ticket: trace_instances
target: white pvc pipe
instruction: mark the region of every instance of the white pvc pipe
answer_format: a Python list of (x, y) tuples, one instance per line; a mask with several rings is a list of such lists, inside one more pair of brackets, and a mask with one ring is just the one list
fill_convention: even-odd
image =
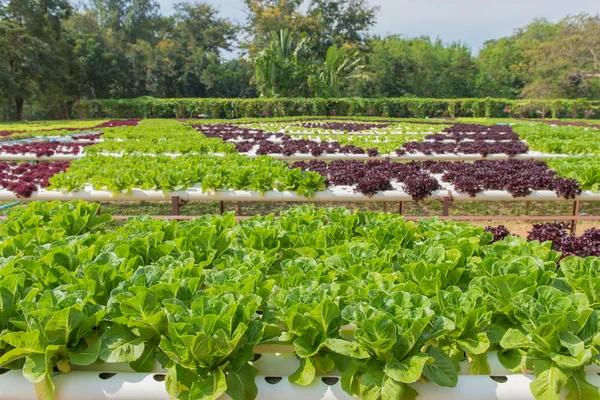
[[(486, 139), (482, 140), (466, 139), (461, 139), (457, 140), (449, 139), (438, 140), (428, 139), (423, 139), (422, 142), (431, 143), (437, 143), (452, 144), (464, 142), (468, 142), (471, 143), (475, 142), (496, 143), (507, 143), (515, 141), (516, 140), (504, 139), (498, 140)], [(525, 142), (522, 139), (521, 142)]]
[[(492, 351), (487, 353), (487, 358), (490, 365), (490, 376), (504, 376), (513, 374), (517, 374), (509, 370), (502, 365), (499, 360), (496, 351)], [(469, 370), (470, 364), (468, 360), (464, 360), (459, 363), (460, 367), (459, 375), (470, 375)], [(588, 373), (600, 373), (600, 365), (592, 364), (585, 367), (585, 371)], [(534, 373), (531, 371), (523, 371), (529, 373)]]
[[(489, 154), (485, 157), (479, 154), (456, 154), (452, 153), (444, 154), (429, 154), (419, 153), (400, 155), (400, 156), (395, 153), (377, 155), (372, 157), (367, 154), (347, 154), (343, 153), (323, 154), (317, 156), (307, 153), (296, 153), (288, 156), (281, 154), (271, 154), (265, 155), (275, 159), (283, 161), (320, 160), (326, 161), (341, 160), (355, 160), (360, 161), (373, 160), (410, 161), (466, 161), (489, 160), (507, 160), (511, 159), (526, 160), (541, 160), (555, 158), (576, 157), (582, 155), (554, 154), (547, 154), (536, 152), (529, 152), (511, 157), (506, 154)], [(45, 156), (37, 157), (35, 153), (16, 154), (0, 153), (0, 161), (71, 161), (80, 159), (85, 157), (86, 153), (83, 151), (78, 154), (55, 154), (51, 156)], [(173, 153), (151, 154), (150, 153), (95, 153), (99, 155), (115, 157), (132, 156), (168, 156), (173, 158), (201, 154), (199, 153), (189, 153), (185, 154)], [(251, 158), (255, 158), (260, 157), (254, 151), (239, 154)], [(203, 155), (223, 156), (223, 154), (217, 153), (206, 153)]]
[(513, 158), (506, 154), (489, 154), (485, 157), (479, 154), (456, 154), (452, 153), (444, 154), (429, 154), (419, 153), (400, 155), (392, 153), (388, 156), (390, 160), (395, 161), (466, 161), (489, 160), (507, 160), (511, 159), (526, 160), (540, 160), (552, 158), (559, 158), (572, 157), (572, 155), (562, 154), (547, 154), (529, 151), (531, 152), (516, 155)]
[[(557, 195), (556, 192), (548, 190), (533, 190), (530, 195), (521, 197), (514, 197), (509, 192), (501, 190), (487, 190), (476, 194), (475, 197), (471, 197), (466, 193), (460, 193), (452, 189), (451, 193), (453, 201), (566, 201), (566, 199)], [(581, 201), (600, 201), (600, 193), (594, 193), (590, 191), (583, 191), (581, 194), (576, 196), (575, 199), (568, 199), (572, 201), (576, 200)]]
[[(84, 144), (82, 143), (89, 144), (99, 144), (104, 142), (106, 140), (102, 139), (73, 139), (64, 142), (66, 142), (76, 144)], [(57, 141), (61, 142), (63, 141), (59, 140)]]
[[(374, 160), (384, 160), (390, 157), (386, 155), (369, 156), (368, 154), (348, 154), (342, 153), (326, 154), (322, 154), (318, 156), (314, 156), (308, 153), (296, 153), (288, 156), (281, 154), (268, 154), (268, 156), (278, 160), (287, 161), (317, 160), (329, 161), (338, 160), (355, 160), (359, 161)], [(239, 153), (253, 159), (260, 156), (252, 153)]]
[[(78, 154), (55, 154), (51, 156), (45, 156), (37, 157), (34, 153), (16, 154), (0, 153), (0, 161), (72, 161), (84, 158), (87, 154), (83, 151)], [(184, 154), (174, 153), (159, 153), (155, 154), (143, 153), (127, 153), (123, 152), (119, 153), (106, 153), (103, 152), (99, 153), (92, 153), (96, 155), (111, 157), (137, 156), (152, 157), (167, 156), (173, 158), (197, 155), (208, 155), (222, 157), (224, 153), (188, 153)]]
[[(170, 400), (166, 391), (164, 382), (156, 380), (154, 374), (136, 373), (127, 373), (121, 372), (107, 379), (103, 379), (99, 376), (107, 377), (96, 372), (73, 371), (68, 374), (62, 374), (52, 378), (55, 385), (55, 400), (80, 400), (84, 399), (91, 400), (101, 399), (130, 400), (138, 399), (151, 400)], [(26, 380), (23, 376), (22, 371), (10, 371), (0, 376), (0, 399), (21, 400), (37, 400), (33, 384)]]
[[(254, 201), (265, 202), (362, 202), (385, 201), (413, 201), (412, 196), (400, 190), (382, 191), (370, 197), (354, 191), (352, 185), (343, 187), (332, 187), (317, 193), (312, 197), (306, 197), (290, 191), (268, 191), (263, 195), (257, 192), (237, 190), (220, 190), (215, 193), (202, 193), (202, 188), (192, 188), (165, 194), (161, 191), (133, 189), (130, 194), (122, 193), (114, 194), (108, 191), (94, 190), (82, 190), (74, 192), (64, 192), (53, 190), (40, 189), (27, 198), (18, 197), (15, 193), (4, 189), (0, 190), (0, 201), (44, 201), (61, 200), (65, 201), (76, 200), (116, 202), (125, 201), (170, 201), (172, 196), (179, 196), (182, 201), (239, 201), (250, 202)], [(433, 192), (428, 199), (433, 200), (440, 200), (451, 195), (454, 201), (566, 201), (554, 192), (545, 190), (534, 191), (528, 196), (516, 198), (506, 191), (484, 191), (471, 198), (468, 194), (453, 191), (439, 190)], [(600, 201), (600, 193), (593, 193), (589, 191), (585, 191), (573, 200), (588, 201)]]
[(79, 159), (84, 157), (86, 153), (72, 154), (63, 154), (57, 153), (51, 156), (42, 156), (38, 157), (36, 154), (32, 153), (16, 154), (0, 153), (0, 160), (5, 161), (71, 161)]
[(182, 196), (182, 200), (185, 200), (186, 192), (184, 191), (171, 193), (166, 195), (161, 191), (146, 191), (138, 189), (133, 189), (131, 194), (114, 194), (108, 191), (88, 190), (83, 190), (72, 192), (65, 192), (41, 189), (37, 191), (33, 192), (31, 196), (27, 198), (19, 197), (14, 193), (7, 190), (0, 190), (0, 201), (6, 201), (10, 200), (17, 201), (35, 201), (39, 200), (44, 201), (60, 200), (65, 201), (77, 200), (96, 201), (166, 201), (171, 199), (171, 196), (177, 195)]
[[(250, 362), (258, 371), (259, 375), (268, 376), (287, 376), (293, 374), (300, 365), (300, 361), (294, 353), (294, 347), (290, 345), (261, 345), (256, 347), (254, 353), (261, 356), (255, 361)], [(111, 363), (97, 362), (86, 366), (72, 366), (72, 370), (90, 372), (124, 372), (131, 373), (136, 372), (126, 363)], [(514, 374), (530, 374), (534, 372), (530, 371), (511, 372), (501, 364), (495, 351), (487, 353), (487, 357), (490, 368), (489, 376), (502, 376)], [(459, 363), (460, 368), (459, 375), (474, 375), (469, 372), (471, 364), (465, 359)], [(591, 373), (600, 373), (600, 366), (592, 364), (585, 367), (585, 371)], [(167, 371), (161, 367), (160, 363), (157, 360), (152, 370), (153, 373), (166, 373)], [(325, 376), (341, 376), (339, 371), (333, 371)]]
[[(250, 201), (273, 202), (289, 201), (290, 202), (342, 202), (346, 201), (357, 202), (384, 201), (412, 201), (412, 196), (400, 190), (378, 192), (371, 197), (365, 195), (354, 191), (352, 186), (346, 186), (344, 187), (334, 187), (318, 192), (312, 197), (306, 197), (290, 191), (268, 191), (263, 195), (257, 192), (234, 190), (224, 190), (216, 192), (215, 194), (203, 193), (201, 189), (193, 188), (187, 190), (186, 196), (187, 201)], [(435, 191), (430, 198), (440, 199), (447, 195), (447, 191)]]
[(322, 131), (318, 132), (302, 131), (282, 130), (277, 133), (283, 133), (287, 135), (330, 135), (369, 136), (394, 135), (432, 135), (439, 132), (430, 131), (422, 132), (414, 132), (394, 131), (390, 132), (380, 131), (361, 131), (353, 132), (331, 131)]
[[(128, 373), (118, 373), (113, 376), (91, 372), (73, 371), (68, 374), (62, 374), (53, 378), (56, 390), (55, 400), (102, 400), (106, 399), (117, 400), (169, 400), (165, 389), (162, 374)], [(488, 376), (460, 376), (455, 388), (441, 387), (434, 383), (415, 383), (410, 385), (419, 392), (418, 400), (534, 400), (529, 385), (534, 379), (533, 375), (504, 375), (497, 381)], [(304, 387), (290, 383), (286, 376), (280, 374), (269, 377), (261, 375), (255, 379), (258, 389), (257, 400), (349, 400), (353, 398), (343, 391), (339, 380), (333, 379), (323, 380), (317, 377), (311, 385)], [(0, 376), (0, 399), (21, 400), (36, 400), (34, 386), (24, 378), (21, 371), (10, 371)], [(591, 384), (600, 385), (600, 377), (594, 373), (587, 373), (586, 378)], [(565, 397), (568, 391), (564, 390), (561, 397)], [(225, 400), (230, 398), (225, 395), (220, 398)]]

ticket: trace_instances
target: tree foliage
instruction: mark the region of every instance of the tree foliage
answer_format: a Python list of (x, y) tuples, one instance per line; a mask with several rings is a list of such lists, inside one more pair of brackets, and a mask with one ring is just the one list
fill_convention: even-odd
[(295, 40), (294, 33), (282, 29), (280, 32), (271, 34), (271, 43), (260, 53), (255, 61), (255, 66), (256, 70), (255, 74), (257, 87), (261, 95), (267, 97), (302, 97), (306, 93), (307, 78), (309, 71), (309, 66), (304, 58), (304, 54), (307, 50), (307, 37), (305, 36)]
[(341, 97), (344, 88), (354, 79), (365, 79), (366, 77), (362, 72), (364, 65), (360, 56), (355, 52), (350, 52), (345, 47), (338, 48), (337, 44), (332, 44), (327, 51), (324, 63), (316, 68), (316, 71), (313, 76), (309, 77), (309, 85), (313, 94), (317, 97), (322, 97), (326, 98), (335, 97)]
[(365, 86), (359, 86), (357, 93), (366, 93), (374, 97), (394, 97), (407, 96), (430, 97), (471, 97), (473, 93), (475, 68), (473, 58), (468, 47), (460, 43), (453, 43), (445, 46), (440, 39), (433, 41), (428, 37), (410, 39), (399, 36), (382, 37), (372, 37), (369, 43), (367, 70), (371, 78)]
[(535, 20), (508, 37), (487, 41), (476, 55), (466, 44), (459, 42), (448, 43), (428, 37), (408, 38), (398, 34), (380, 36), (368, 34), (376, 22), (377, 8), (365, 0), (243, 0), (248, 17), (242, 25), (221, 16), (218, 10), (202, 0), (189, 0), (175, 5), (171, 16), (162, 15), (157, 0), (86, 0), (81, 4), (71, 0), (1, 0), (0, 5), (0, 119), (42, 118), (65, 118), (82, 115), (81, 100), (133, 98), (148, 96), (173, 98), (220, 97), (308, 97), (327, 98), (354, 97), (502, 98), (569, 99), (600, 99), (600, 15), (579, 14), (554, 23), (543, 19)]
[(524, 30), (516, 35), (516, 42), (527, 61), (522, 70), (525, 78), (525, 83), (521, 95), (525, 97), (565, 97), (569, 98), (586, 97), (596, 97), (600, 95), (600, 15), (593, 16), (582, 14), (567, 17), (555, 25), (544, 20), (535, 21)]
[(222, 18), (214, 7), (202, 2), (176, 3), (173, 17), (161, 16), (158, 3), (154, 0), (93, 0), (80, 9), (74, 10), (68, 2), (61, 0), (11, 0), (0, 4), (0, 30), (2, 34), (0, 54), (0, 94), (12, 103), (5, 106), (9, 117), (20, 119), (23, 102), (34, 102), (33, 116), (40, 118), (51, 117), (68, 118), (77, 99), (116, 98), (147, 96), (163, 97), (246, 96), (256, 95), (251, 85), (252, 67), (247, 61), (223, 59), (223, 53), (233, 49), (239, 27), (228, 19)]

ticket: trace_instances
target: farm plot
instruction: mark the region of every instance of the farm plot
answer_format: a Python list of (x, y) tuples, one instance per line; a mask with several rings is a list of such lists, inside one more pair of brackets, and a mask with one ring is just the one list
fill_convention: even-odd
[[(238, 202), (370, 202), (438, 200), (443, 202), (442, 215), (448, 215), (451, 201), (549, 201), (570, 200), (575, 202), (600, 199), (598, 192), (599, 175), (595, 171), (592, 157), (555, 158), (551, 163), (559, 173), (539, 161), (514, 159), (502, 160), (483, 160), (472, 162), (423, 161), (419, 162), (390, 162), (397, 159), (369, 155), (379, 151), (331, 140), (302, 139), (280, 132), (264, 132), (251, 124), (205, 124), (194, 128), (173, 120), (146, 120), (136, 125), (102, 129), (101, 133), (71, 135), (67, 141), (19, 144), (12, 148), (15, 153), (20, 145), (79, 153), (35, 156), (35, 160), (55, 160), (80, 158), (51, 169), (55, 174), (32, 180), (30, 172), (22, 178), (14, 174), (0, 183), (0, 200), (62, 200), (81, 199), (99, 201), (170, 201), (174, 204), (190, 201), (231, 201)], [(452, 126), (430, 125), (427, 129), (444, 130), (427, 136), (419, 134), (387, 135), (401, 141), (407, 136), (418, 136), (427, 145), (478, 145), (519, 143), (517, 133), (506, 126), (486, 126), (457, 124)], [(311, 153), (305, 162), (293, 162), (284, 155), (279, 162), (269, 150), (279, 146), (297, 154), (297, 149)], [(391, 144), (381, 141), (381, 135), (366, 134), (362, 135), (337, 135), (344, 139), (360, 138), (361, 146)], [(256, 146), (265, 148), (264, 154), (249, 157), (243, 150), (246, 145)], [(335, 160), (341, 153), (348, 157), (367, 157), (370, 161)], [(355, 132), (370, 132), (374, 127), (364, 124), (356, 124)], [(324, 151), (333, 152), (330, 162), (316, 161), (316, 157), (325, 157)], [(18, 164), (6, 164), (8, 170), (15, 169)], [(11, 157), (27, 157), (27, 154), (10, 154)], [(445, 157), (431, 153), (433, 159)]]
[[(209, 137), (217, 137), (236, 144), (237, 151), (249, 156), (266, 155), (281, 159), (374, 159), (388, 158), (399, 160), (446, 159), (452, 160), (492, 158), (496, 159), (521, 158), (544, 158), (549, 156), (539, 152), (531, 151), (510, 126), (488, 126), (461, 124), (445, 128), (442, 132), (427, 135), (402, 132), (381, 131), (368, 124), (338, 123), (348, 127), (347, 131), (335, 133), (325, 130), (320, 133), (305, 135), (290, 134), (290, 130), (283, 129), (272, 132), (251, 127), (219, 124), (215, 125), (194, 125), (197, 130)], [(321, 122), (307, 125), (329, 127)], [(444, 126), (432, 125), (429, 129), (440, 129)], [(352, 134), (358, 132), (362, 135)]]
[[(260, 201), (417, 201), (429, 198), (441, 199), (450, 196), (457, 200), (481, 199), (486, 200), (510, 199), (517, 200), (552, 200), (565, 199), (592, 200), (599, 196), (589, 191), (582, 191), (580, 184), (573, 179), (559, 177), (542, 162), (530, 160), (494, 161), (478, 161), (474, 163), (428, 162), (395, 163), (388, 161), (334, 161), (329, 164), (321, 161), (301, 162), (287, 164), (269, 157), (250, 158), (235, 154), (225, 156), (189, 155), (182, 157), (156, 156), (128, 156), (116, 157), (101, 155), (90, 155), (73, 162), (65, 172), (52, 176), (47, 182), (51, 186), (33, 193), (31, 199), (67, 199), (77, 195), (90, 200), (107, 199), (122, 200), (167, 200), (173, 195), (182, 196), (182, 200)], [(7, 200), (18, 199), (7, 188), (0, 192), (0, 198)]]
[(111, 217), (100, 214), (97, 203), (32, 203), (0, 223), (0, 289), (3, 297), (0, 312), (0, 398), (20, 399), (107, 398), (190, 398), (216, 399), (222, 396), (247, 400), (285, 397), (309, 399), (432, 399), (440, 396), (445, 399), (559, 399), (563, 394), (572, 399), (597, 399), (600, 320), (597, 293), (600, 259), (564, 255), (552, 249), (552, 244), (512, 237), (501, 239), (472, 225), (434, 219), (411, 223), (396, 215), (373, 213), (352, 213), (344, 209), (295, 208), (276, 219), (268, 215), (238, 222), (233, 214), (206, 216), (186, 222), (134, 218), (114, 230), (107, 225)]
[[(265, 132), (253, 126), (229, 124), (207, 124), (191, 127), (174, 120), (146, 120), (134, 126), (104, 128), (101, 134), (71, 136), (69, 142), (36, 142), (6, 146), (12, 157), (20, 157), (19, 150), (30, 153), (39, 147), (39, 160), (78, 157), (64, 172), (66, 163), (54, 170), (63, 172), (27, 185), (27, 190), (15, 190), (14, 177), (2, 185), (0, 200), (15, 200), (25, 196), (30, 199), (74, 199), (127, 201), (132, 200), (164, 201), (176, 196), (182, 201), (416, 201), (431, 199), (458, 201), (467, 200), (594, 200), (600, 197), (597, 193), (600, 177), (595, 172), (593, 160), (585, 157), (558, 159), (551, 164), (559, 167), (559, 174), (540, 161), (511, 159), (464, 162), (426, 161), (402, 163), (382, 157), (376, 148), (364, 148), (328, 139), (322, 140), (299, 139), (282, 132)], [(437, 146), (505, 146), (511, 143), (524, 144), (517, 140), (518, 134), (507, 126), (486, 126), (457, 124), (452, 126), (431, 125), (444, 131), (420, 137), (422, 142), (405, 142), (403, 147), (416, 143)], [(342, 137), (359, 137), (365, 146), (385, 143), (378, 134)], [(354, 131), (367, 132), (373, 129), (373, 125), (346, 122)], [(309, 161), (292, 163), (286, 155), (309, 154)], [(351, 161), (353, 156), (381, 159), (367, 162)], [(329, 154), (333, 156), (331, 162), (315, 161)], [(252, 157), (248, 157), (248, 145), (258, 149)], [(386, 134), (400, 140), (411, 135), (407, 133), (403, 136)], [(335, 160), (341, 153), (351, 160)], [(282, 162), (276, 160), (278, 153), (283, 152)], [(42, 151), (56, 151), (48, 157)]]
[[(597, 300), (597, 276), (600, 276), (600, 231), (591, 228), (580, 237), (567, 233), (573, 226), (559, 223), (535, 225), (527, 239), (511, 236), (505, 228), (487, 228), (434, 219), (411, 223), (398, 214), (355, 213), (340, 208), (316, 210), (309, 205), (284, 212), (277, 219), (272, 214), (239, 221), (232, 212), (183, 222), (138, 217), (113, 226), (97, 205), (83, 202), (34, 202), (17, 210), (0, 224), (0, 399), (599, 399), (600, 307)], [(523, 144), (517, 133), (504, 127), (453, 126), (428, 133), (364, 134), (373, 129), (391, 128), (355, 126), (363, 134), (326, 134), (326, 137), (263, 131), (252, 126), (209, 125), (199, 127), (203, 132), (174, 120), (145, 120), (132, 126), (102, 128), (100, 132), (12, 144), (13, 154), (35, 154), (38, 162), (0, 163), (0, 200), (60, 200), (85, 199), (90, 201), (600, 201), (596, 156), (573, 156), (545, 161), (521, 160), (429, 161), (395, 162), (374, 146), (407, 146), (410, 142), (436, 146)], [(314, 157), (304, 161), (275, 159), (276, 147), (290, 146)], [(382, 159), (324, 161), (315, 158), (324, 154), (364, 155)], [(242, 151), (246, 141), (275, 151), (250, 157)], [(74, 161), (42, 161), (63, 155), (80, 157)]]
[(527, 141), (528, 145), (534, 150), (552, 154), (600, 154), (600, 131), (597, 127), (569, 126), (554, 126), (546, 124), (526, 124), (522, 123), (515, 126), (515, 130), (519, 133), (520, 137)]
[[(361, 124), (346, 122), (335, 124), (347, 125), (351, 131), (364, 133), (360, 135), (346, 134), (334, 135), (332, 130), (325, 130), (318, 134), (302, 135), (290, 135), (283, 129), (276, 131), (267, 131), (241, 124), (214, 124), (194, 125), (195, 129), (210, 139), (220, 139), (233, 144), (238, 152), (251, 157), (265, 155), (284, 160), (338, 159), (361, 160), (390, 158), (395, 161), (414, 160), (453, 160), (502, 159), (516, 158), (521, 159), (541, 159), (564, 156), (555, 152), (545, 153), (530, 150), (510, 126), (489, 126), (458, 124), (448, 127), (444, 125), (416, 125), (438, 130), (444, 128), (442, 132), (428, 134), (407, 132), (405, 124), (388, 125), (385, 129), (395, 126), (400, 132), (374, 130), (373, 124)], [(179, 155), (183, 154), (230, 153), (234, 150), (229, 146), (218, 145), (218, 141), (202, 140), (188, 136), (189, 129), (174, 121), (155, 121), (142, 123), (139, 129), (103, 129), (104, 134), (70, 135), (67, 141), (99, 145), (87, 150), (93, 153), (102, 153), (115, 155), (130, 154), (160, 154)], [(46, 153), (34, 149), (15, 158), (15, 153), (23, 152), (9, 148), (13, 143), (6, 143), (0, 157), (8, 161), (44, 158)], [(84, 156), (84, 152), (63, 151), (53, 152), (57, 157), (49, 159), (72, 160)], [(122, 121), (125, 127), (129, 121)], [(361, 131), (357, 126), (365, 127)], [(326, 127), (321, 123), (314, 123)]]
[(98, 121), (72, 121), (50, 122), (32, 123), (4, 124), (0, 132), (0, 136), (10, 139), (25, 137), (50, 136), (61, 136), (70, 135), (77, 132), (86, 132), (108, 128), (128, 126), (135, 126), (140, 120), (102, 120)]

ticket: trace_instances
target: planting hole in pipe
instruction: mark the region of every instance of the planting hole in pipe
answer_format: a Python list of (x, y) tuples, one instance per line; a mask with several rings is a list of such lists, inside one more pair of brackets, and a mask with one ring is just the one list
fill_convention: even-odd
[(498, 383), (506, 383), (508, 380), (507, 376), (490, 376), (491, 379)]
[(154, 374), (153, 377), (154, 380), (158, 382), (164, 382), (166, 378), (166, 374)]
[(282, 377), (278, 377), (268, 376), (264, 378), (267, 383), (271, 384), (275, 384), (279, 383), (282, 379)]
[(253, 358), (252, 360), (253, 362), (259, 360), (262, 356), (262, 354), (256, 353), (255, 353)]
[(103, 372), (98, 375), (100, 379), (107, 380), (115, 376), (116, 374), (117, 373), (107, 372)]
[(7, 368), (0, 368), (0, 375), (2, 375), (8, 372), (10, 370)]
[(329, 386), (332, 386), (338, 383), (339, 382), (339, 378), (335, 377), (322, 377), (321, 380), (324, 383)]

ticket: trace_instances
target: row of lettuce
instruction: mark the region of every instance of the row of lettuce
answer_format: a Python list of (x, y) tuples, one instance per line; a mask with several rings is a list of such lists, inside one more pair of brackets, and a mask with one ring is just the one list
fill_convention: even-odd
[[(136, 127), (126, 127), (106, 130), (103, 136), (105, 142), (86, 148), (90, 154), (107, 153), (126, 153), (161, 154), (168, 153), (185, 154), (196, 153), (203, 154), (210, 153), (235, 154), (236, 150), (234, 143), (226, 143), (216, 138), (205, 138), (190, 127), (174, 120), (144, 120)], [(526, 140), (529, 147), (537, 151), (566, 154), (594, 154), (600, 151), (600, 131), (583, 127), (561, 126), (552, 126), (545, 124), (518, 124), (514, 128), (521, 138)], [(600, 159), (594, 155), (562, 158), (554, 158), (547, 161), (548, 165), (563, 177), (575, 179), (581, 184), (582, 189), (597, 192), (600, 184)], [(349, 144), (367, 149), (375, 148), (384, 153), (411, 140), (422, 140), (423, 135), (402, 135), (382, 134), (373, 142), (368, 136), (338, 135), (332, 138), (345, 145)], [(92, 162), (77, 161), (72, 169), (88, 169), (87, 165), (101, 163), (99, 158)], [(186, 188), (179, 181), (164, 185), (150, 185), (159, 189), (165, 190), (176, 187)], [(228, 161), (227, 163), (250, 165), (256, 163), (257, 172), (264, 162), (246, 161)], [(176, 170), (180, 168), (185, 171), (186, 160), (177, 160), (168, 164), (177, 164)], [(299, 187), (305, 184), (290, 185), (283, 183), (281, 190), (290, 190), (294, 186)], [(423, 125), (429, 129), (434, 128), (433, 132), (446, 126)], [(214, 188), (212, 175), (207, 181), (209, 190)], [(114, 180), (106, 187), (123, 186)], [(233, 182), (229, 187), (239, 189), (244, 187)], [(283, 129), (291, 122), (282, 123), (278, 128)], [(317, 178), (305, 178), (305, 183)], [(159, 160), (149, 163), (164, 164)], [(282, 177), (283, 182), (289, 181), (288, 177)], [(60, 184), (57, 188), (69, 188)], [(189, 182), (190, 186), (199, 182)], [(272, 185), (268, 190), (278, 187)], [(281, 174), (288, 175), (280, 169)], [(276, 124), (270, 127), (275, 130)], [(168, 166), (171, 171), (173, 166)], [(316, 189), (320, 186), (317, 182)]]
[(15, 140), (33, 137), (47, 137), (64, 136), (85, 133), (93, 131), (97, 132), (102, 130), (128, 126), (131, 127), (139, 123), (140, 119), (132, 119), (128, 120), (80, 120), (54, 121), (40, 121), (30, 122), (8, 123), (0, 124), (0, 137), (4, 137), (8, 140)]
[[(109, 128), (104, 131), (103, 139), (112, 139), (87, 150), (92, 152), (161, 154), (168, 153), (207, 153), (211, 152), (226, 153), (235, 152), (235, 145), (221, 143), (215, 139), (199, 140), (193, 129), (173, 120), (145, 120), (137, 127)], [(598, 129), (581, 126), (554, 126), (543, 123), (518, 123), (512, 127), (527, 144), (531, 150), (549, 154), (571, 154), (575, 155), (586, 154), (600, 154), (600, 133)], [(436, 133), (450, 125), (439, 125), (394, 123), (383, 129), (374, 128), (374, 132), (379, 131), (376, 135), (367, 136), (363, 135), (341, 135), (327, 136), (327, 129), (315, 128), (319, 133), (307, 138), (314, 139), (318, 136), (321, 140), (326, 139), (337, 141), (344, 145), (351, 144), (365, 149), (376, 148), (382, 154), (391, 153), (409, 141), (421, 141), (426, 133)], [(292, 125), (288, 122), (270, 124), (265, 126), (255, 125), (266, 133), (284, 131), (293, 129), (297, 122), (291, 121)], [(409, 133), (414, 131), (422, 132), (418, 135), (406, 134), (398, 136), (399, 132)], [(286, 134), (294, 136), (293, 130)], [(245, 128), (253, 125), (239, 125)], [(230, 124), (235, 129), (236, 124)]]
[[(0, 135), (23, 136), (60, 136), (93, 130), (106, 132), (105, 137), (111, 139), (138, 139), (147, 140), (155, 146), (144, 146), (145, 143), (138, 143), (139, 148), (121, 148), (124, 152), (133, 151), (157, 154), (168, 152), (179, 152), (179, 150), (169, 147), (172, 141), (157, 142), (159, 132), (163, 130), (174, 143), (188, 139), (177, 133), (194, 132), (173, 120), (153, 119), (144, 121), (137, 130), (130, 129), (138, 125), (139, 120), (121, 120), (69, 121), (4, 125), (0, 126)], [(290, 134), (309, 131), (315, 134), (327, 133), (329, 125), (366, 124), (374, 126), (373, 131), (379, 134), (379, 140), (391, 138), (386, 133), (410, 132), (435, 133), (456, 123), (448, 120), (444, 122), (423, 120), (412, 122), (395, 119), (348, 120), (342, 119), (312, 120), (314, 127), (308, 129), (305, 125), (311, 125), (311, 119), (253, 119), (237, 121), (229, 121), (229, 123), (245, 127), (255, 127), (268, 132), (286, 132)], [(519, 122), (514, 124), (514, 128), (533, 150), (549, 153), (574, 154), (597, 154), (599, 150), (597, 125), (577, 123), (573, 126), (556, 126), (545, 123), (535, 123)], [(491, 122), (484, 119), (475, 121), (487, 126)], [(215, 120), (205, 123), (219, 123), (228, 122)], [(186, 152), (185, 144), (180, 152)], [(411, 140), (418, 139), (418, 136), (413, 136)], [(110, 146), (107, 150), (113, 150)], [(134, 146), (133, 142), (128, 145)]]
[[(53, 170), (52, 165), (43, 163), (31, 168), (24, 169), (15, 164), (3, 163), (0, 170), (1, 186), (23, 197), (28, 197), (39, 188), (39, 176), (44, 176), (42, 187), (68, 192), (84, 189), (90, 185), (95, 188), (116, 193), (130, 193), (133, 188), (148, 190), (161, 190), (166, 193), (201, 185), (204, 191), (210, 192), (225, 189), (249, 190), (261, 193), (275, 189), (282, 191), (295, 191), (302, 195), (309, 197), (326, 188), (326, 182), (337, 180), (328, 175), (288, 168), (288, 164), (265, 157), (251, 159), (236, 154), (236, 146), (232, 143), (227, 143), (218, 138), (207, 138), (190, 127), (174, 120), (145, 120), (118, 127), (103, 129), (102, 142), (85, 147), (86, 157), (61, 167), (64, 171), (49, 178), (46, 171)], [(582, 189), (597, 192), (600, 184), (600, 159), (595, 156), (553, 158), (546, 163), (561, 176), (577, 180)], [(400, 139), (381, 140), (374, 145), (366, 139), (347, 141), (355, 146), (398, 146), (397, 140), (402, 141), (413, 135), (391, 135)], [(528, 140), (542, 140), (547, 134), (538, 132), (538, 127), (548, 125), (532, 125), (529, 133), (518, 130), (521, 135), (532, 135)], [(389, 177), (376, 185), (369, 182), (367, 194), (380, 190), (390, 190)], [(436, 185), (418, 191), (426, 195), (440, 185)], [(105, 157), (106, 153), (123, 153), (123, 157)], [(172, 157), (164, 154), (185, 154), (185, 157)], [(380, 169), (379, 164), (371, 166), (375, 174)], [(347, 169), (345, 165), (337, 175), (346, 174)], [(548, 129), (567, 129), (571, 128), (548, 126)], [(516, 183), (507, 181), (505, 186)], [(239, 129), (232, 125), (232, 131)], [(137, 152), (143, 155), (129, 155)], [(222, 156), (213, 156), (217, 152)], [(402, 181), (404, 176), (396, 179)]]
[(317, 210), (308, 206), (291, 209), (276, 219), (271, 215), (238, 222), (234, 215), (208, 216), (185, 222), (133, 218), (117, 228), (106, 224), (111, 218), (98, 213), (98, 204), (75, 203), (33, 203), (14, 212), (0, 227), (0, 367), (20, 369), (42, 399), (54, 398), (54, 376), (94, 363), (128, 363), (134, 371), (151, 372), (157, 363), (167, 370), (165, 389), (173, 399), (216, 399), (225, 393), (235, 400), (250, 400), (260, 396), (254, 380), (258, 372), (252, 365), (257, 345), (288, 345), (300, 361), (297, 371), (286, 379), (300, 386), (311, 384), (318, 376), (341, 374), (340, 385), (347, 394), (367, 400), (417, 398), (421, 382), (452, 388), (458, 384), (459, 362), (468, 362), (468, 373), (490, 375), (489, 353), (495, 352), (502, 365), (516, 373), (529, 371), (536, 375), (529, 388), (536, 399), (559, 399), (563, 388), (571, 399), (600, 399), (598, 389), (586, 381), (585, 367), (600, 362), (600, 258), (565, 257), (551, 249), (551, 244), (511, 237), (492, 243), (493, 235), (479, 227), (449, 221), (423, 220), (416, 224), (390, 214), (352, 212), (342, 208)]
[(307, 197), (312, 197), (316, 192), (326, 190), (325, 177), (316, 172), (288, 168), (287, 164), (268, 157), (253, 159), (233, 154), (228, 156), (218, 157), (207, 155), (189, 155), (184, 157), (152, 156), (108, 157), (100, 155), (88, 156), (74, 162), (65, 172), (55, 175), (49, 179), (50, 189), (70, 192), (85, 189), (88, 184), (99, 190), (106, 190), (118, 194), (130, 194), (134, 188), (145, 190), (161, 190), (166, 193), (191, 188), (200, 184), (204, 193), (225, 189), (248, 190), (263, 194), (276, 188), (282, 191), (292, 191)]
[(600, 130), (597, 128), (582, 126), (555, 126), (542, 123), (534, 124), (518, 123), (513, 128), (519, 135), (521, 139), (526, 140), (528, 146), (533, 150), (550, 154), (600, 154)]
[[(139, 125), (137, 120), (93, 121), (77, 121), (38, 125), (8, 126), (12, 130), (0, 131), (0, 134), (39, 136), (59, 136), (81, 132), (92, 130), (100, 130), (104, 132), (103, 139), (112, 139), (89, 150), (96, 152), (114, 152), (155, 154), (178, 153), (232, 152), (233, 145), (223, 145), (213, 140), (200, 140), (193, 130), (176, 120), (145, 120)], [(409, 133), (435, 133), (455, 124), (449, 121), (444, 125), (434, 121), (429, 123), (425, 121), (417, 123), (404, 122), (400, 120), (382, 120), (364, 121), (340, 120), (314, 121), (312, 128), (306, 128), (308, 120), (273, 121), (265, 123), (263, 119), (260, 123), (245, 123), (230, 122), (231, 127), (253, 127), (264, 132), (283, 132), (290, 134), (309, 131), (314, 134), (311, 138), (324, 137), (338, 141), (343, 144), (353, 144), (366, 149), (376, 147), (383, 153), (390, 153), (403, 145), (406, 141), (422, 140), (423, 135), (396, 135), (400, 132)], [(599, 131), (594, 125), (570, 126), (555, 126), (544, 123), (529, 123), (519, 122), (512, 127), (532, 150), (553, 154), (598, 154), (600, 150)], [(326, 136), (327, 132), (332, 128), (328, 125), (358, 125), (373, 126), (368, 132), (377, 133), (375, 142), (368, 137), (348, 135)]]

